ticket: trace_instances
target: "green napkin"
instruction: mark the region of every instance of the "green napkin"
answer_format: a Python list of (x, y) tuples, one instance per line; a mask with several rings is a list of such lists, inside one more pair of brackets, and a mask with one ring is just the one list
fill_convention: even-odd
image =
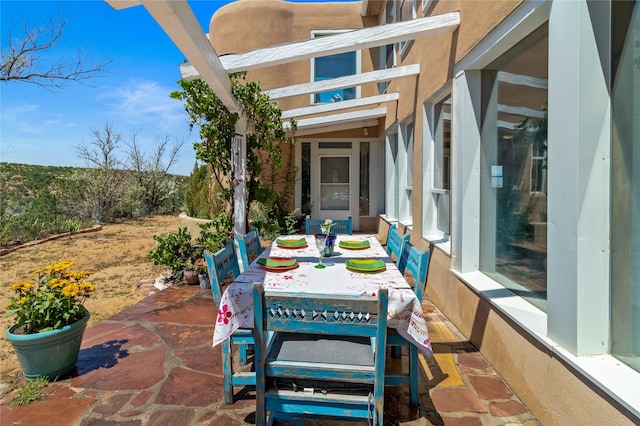
[(355, 269), (365, 271), (381, 271), (386, 269), (386, 266), (383, 260), (377, 259), (349, 259), (345, 262), (346, 266)]
[(280, 245), (289, 246), (298, 246), (306, 244), (306, 240), (305, 237), (303, 237), (297, 240), (291, 239), (276, 239), (276, 243)]
[(257, 263), (264, 266), (273, 268), (274, 267), (285, 267), (294, 266), (297, 261), (296, 259), (282, 258), (258, 258)]
[(345, 240), (339, 242), (339, 245), (346, 248), (363, 248), (371, 246), (368, 240), (361, 240), (363, 241), (355, 240)]

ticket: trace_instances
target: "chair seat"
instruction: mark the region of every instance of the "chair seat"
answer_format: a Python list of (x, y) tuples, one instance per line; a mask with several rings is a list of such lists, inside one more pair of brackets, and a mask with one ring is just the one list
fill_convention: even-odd
[(277, 333), (269, 355), (269, 359), (278, 361), (293, 360), (302, 362), (321, 363), (344, 364), (356, 366), (371, 366), (374, 362), (374, 349), (370, 338), (359, 336), (338, 336), (314, 334)]

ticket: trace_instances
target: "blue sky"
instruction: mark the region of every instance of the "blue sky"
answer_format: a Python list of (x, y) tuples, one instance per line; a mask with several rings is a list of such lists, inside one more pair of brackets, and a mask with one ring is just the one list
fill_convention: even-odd
[[(5, 47), (8, 29), (12, 29), (14, 36), (21, 35), (22, 24), (47, 27), (49, 19), (61, 17), (67, 21), (61, 42), (48, 53), (73, 55), (80, 49), (98, 60), (108, 58), (113, 61), (107, 68), (107, 72), (82, 84), (70, 81), (63, 89), (49, 90), (36, 85), (18, 82), (12, 83), (0, 83), (0, 161), (30, 164), (68, 166), (82, 166), (87, 165), (77, 155), (76, 146), (92, 142), (91, 128), (103, 129), (108, 120), (114, 129), (127, 138), (133, 130), (139, 131), (138, 140), (149, 154), (157, 138), (168, 136), (171, 141), (185, 141), (178, 164), (171, 169), (173, 173), (189, 175), (196, 160), (191, 143), (198, 140), (197, 130), (190, 135), (186, 115), (181, 102), (169, 98), (169, 92), (179, 89), (179, 66), (184, 56), (142, 6), (116, 11), (102, 0), (84, 1), (11, 1), (1, 0), (0, 4), (2, 41)], [(189, 4), (207, 33), (210, 16), (226, 2), (190, 0)]]

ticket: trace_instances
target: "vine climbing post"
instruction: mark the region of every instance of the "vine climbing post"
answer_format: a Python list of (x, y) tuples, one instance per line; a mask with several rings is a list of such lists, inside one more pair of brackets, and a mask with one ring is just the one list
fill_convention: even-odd
[(241, 114), (235, 125), (235, 131), (232, 143), (231, 155), (233, 175), (232, 185), (234, 186), (234, 228), (236, 232), (242, 235), (246, 234), (246, 181), (245, 177), (246, 165), (246, 140), (247, 120), (245, 115)]

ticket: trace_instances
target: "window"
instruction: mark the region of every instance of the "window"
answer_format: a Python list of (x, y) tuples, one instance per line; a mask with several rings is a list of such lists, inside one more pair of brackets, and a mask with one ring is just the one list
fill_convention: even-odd
[(311, 178), (310, 174), (311, 166), (311, 144), (308, 142), (302, 142), (301, 147), (301, 210), (302, 214), (311, 214), (312, 207), (311, 196)]
[(432, 194), (435, 205), (436, 213), (436, 228), (439, 234), (446, 238), (450, 233), (450, 164), (451, 142), (451, 124), (452, 120), (451, 107), (451, 96), (448, 97), (434, 106), (433, 111), (434, 122), (433, 143), (433, 185)]
[[(322, 81), (357, 74), (359, 71), (360, 54), (356, 51), (314, 58), (311, 65), (312, 81)], [(344, 100), (357, 98), (359, 95), (359, 87), (350, 87), (346, 88), (333, 90), (312, 95), (312, 103), (321, 103), (338, 102)], [(312, 38), (330, 35), (336, 33), (331, 31), (319, 32), (312, 32)]]
[[(380, 69), (388, 69), (393, 68), (396, 64), (396, 57), (395, 44), (390, 44), (380, 47)], [(388, 0), (385, 7), (385, 13), (383, 17), (382, 24), (388, 24), (395, 23), (397, 14), (396, 9), (396, 0)], [(385, 93), (389, 83), (387, 82), (383, 82), (378, 84), (380, 94)]]
[(398, 192), (402, 194), (400, 209), (401, 215), (401, 220), (407, 225), (412, 224), (412, 206), (413, 184), (413, 157), (414, 135), (414, 124), (412, 120), (401, 125), (402, 151), (399, 156), (398, 166), (399, 168), (399, 176), (401, 179), (401, 186)]
[(637, 118), (640, 114), (640, 3), (617, 2), (613, 8), (612, 36), (613, 74), (612, 105), (612, 160), (611, 171), (612, 175), (611, 226), (611, 304), (611, 354), (640, 372), (640, 122)]
[[(416, 0), (400, 0), (400, 17), (399, 21), (404, 22), (412, 20), (416, 18)], [(407, 41), (401, 41), (400, 44), (400, 49), (401, 55), (404, 51), (404, 50), (408, 43)]]
[(397, 220), (399, 216), (399, 202), (398, 189), (399, 163), (398, 140), (398, 133), (392, 133), (387, 136), (387, 140), (385, 146), (385, 172), (386, 192), (387, 196), (385, 209), (387, 218), (393, 220)]
[(427, 240), (443, 242), (449, 242), (451, 216), (450, 201), (451, 197), (450, 190), (451, 175), (450, 177), (452, 110), (451, 86), (447, 85), (435, 94), (431, 102), (426, 102), (424, 106), (423, 127), (423, 160), (422, 158), (424, 196), (422, 210), (423, 216), (422, 220), (423, 236)]
[(546, 310), (547, 285), (546, 262), (546, 230), (547, 202), (545, 177), (545, 169), (547, 142), (547, 87), (538, 83), (548, 79), (548, 25), (544, 24), (482, 70), (484, 117), (482, 133), (482, 167), (480, 209), (481, 214), (480, 229), (480, 270), (541, 309)]
[(359, 212), (360, 216), (370, 216), (370, 163), (371, 159), (370, 146), (370, 142), (360, 142), (360, 166), (359, 170), (360, 174), (359, 182), (360, 186), (359, 191)]

